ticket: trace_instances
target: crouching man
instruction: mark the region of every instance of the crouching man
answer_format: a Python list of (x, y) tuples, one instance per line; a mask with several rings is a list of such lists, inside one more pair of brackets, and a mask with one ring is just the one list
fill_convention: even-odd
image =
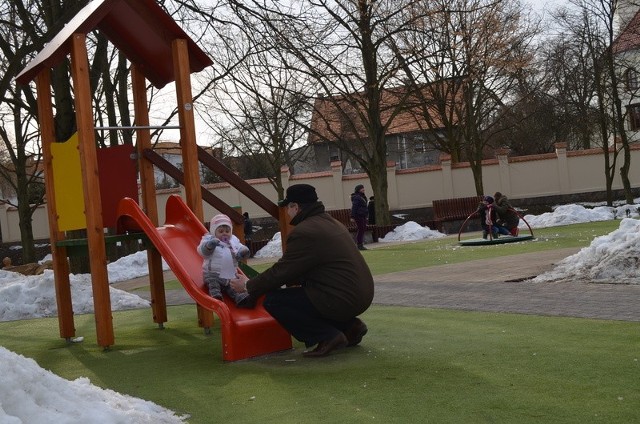
[(265, 294), (264, 308), (294, 337), (310, 348), (302, 354), (306, 357), (322, 357), (338, 349), (359, 344), (368, 330), (366, 325), (358, 318), (372, 303), (374, 292), (373, 276), (345, 226), (326, 213), (324, 206), (318, 199), (315, 188), (306, 184), (295, 184), (287, 189), (286, 198), (279, 202), (279, 206), (286, 206), (290, 222), (294, 227), (287, 239), (285, 251), (281, 259), (270, 268), (252, 279), (242, 276), (231, 281), (233, 288), (240, 292), (246, 291), (255, 298)]

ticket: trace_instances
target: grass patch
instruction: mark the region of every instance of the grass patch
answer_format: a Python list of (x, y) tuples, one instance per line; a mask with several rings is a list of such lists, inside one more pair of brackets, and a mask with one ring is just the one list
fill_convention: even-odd
[[(628, 423), (640, 421), (638, 382), (640, 378), (640, 360), (638, 338), (640, 323), (572, 318), (440, 310), (402, 307), (373, 306), (362, 316), (371, 329), (361, 345), (318, 360), (301, 358), (302, 344), (294, 342), (295, 350), (255, 360), (223, 364), (218, 321), (210, 337), (197, 327), (196, 308), (192, 305), (168, 307), (169, 321), (161, 331), (152, 321), (150, 309), (114, 312), (115, 347), (105, 352), (96, 344), (94, 315), (75, 316), (77, 335), (86, 337), (83, 343), (67, 345), (58, 335), (58, 318), (36, 319), (0, 323), (0, 338), (2, 346), (35, 360), (42, 366), (69, 380), (84, 376), (99, 386), (152, 401), (182, 414), (189, 414), (191, 424), (219, 422), (236, 423), (256, 422), (267, 423), (405, 423), (416, 422), (439, 423)], [(502, 245), (459, 247), (457, 237), (381, 247), (363, 253), (374, 274), (501, 256), (569, 247), (587, 247), (594, 238), (617, 229), (620, 221), (608, 221), (535, 230), (536, 241)], [(180, 288), (178, 281), (167, 282), (167, 289)], [(254, 267), (263, 271), (271, 264), (259, 264)]]
[[(443, 238), (395, 244), (362, 252), (371, 270), (374, 275), (438, 265), (449, 264), (496, 257), (574, 247), (587, 247), (595, 237), (611, 233), (619, 227), (620, 220), (611, 220), (538, 229), (534, 230), (535, 239), (530, 241), (482, 246), (460, 246), (457, 239), (457, 235)], [(264, 263), (251, 266), (261, 272), (270, 267), (273, 263)], [(478, 233), (464, 234), (462, 238), (478, 238)]]
[(638, 383), (640, 376), (637, 336), (640, 324), (628, 322), (374, 306), (363, 317), (371, 329), (361, 345), (319, 360), (302, 359), (300, 343), (292, 351), (257, 360), (222, 363), (219, 328), (214, 328), (212, 336), (205, 336), (196, 325), (195, 307), (189, 305), (169, 307), (170, 320), (162, 331), (152, 323), (150, 309), (114, 312), (116, 345), (106, 353), (96, 345), (93, 315), (76, 316), (77, 334), (86, 336), (84, 343), (68, 345), (57, 337), (57, 318), (0, 323), (0, 339), (6, 348), (36, 360), (41, 366), (71, 380), (84, 375), (99, 386), (152, 401), (182, 414), (191, 414), (190, 423), (244, 422), (283, 423), (343, 422), (526, 423), (554, 422), (571, 423), (628, 423), (640, 420)]

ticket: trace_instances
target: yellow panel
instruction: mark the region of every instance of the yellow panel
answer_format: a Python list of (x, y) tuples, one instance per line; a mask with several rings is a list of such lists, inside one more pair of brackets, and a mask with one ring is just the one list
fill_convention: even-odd
[(76, 132), (70, 139), (62, 143), (52, 143), (51, 148), (55, 198), (58, 217), (58, 227), (60, 231), (65, 231), (86, 228), (86, 218), (84, 212), (85, 208), (83, 194), (81, 167), (78, 146), (78, 136)]

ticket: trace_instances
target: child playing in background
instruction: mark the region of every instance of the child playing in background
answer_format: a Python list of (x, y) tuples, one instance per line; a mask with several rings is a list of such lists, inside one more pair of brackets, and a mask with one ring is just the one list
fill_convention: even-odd
[(505, 235), (510, 235), (510, 231), (497, 223), (498, 219), (494, 203), (494, 198), (490, 196), (484, 196), (483, 200), (478, 207), (477, 213), (479, 214), (481, 225), (483, 229), (483, 239), (487, 239), (488, 235), (491, 234), (493, 239), (498, 238), (500, 234)]
[(204, 235), (196, 250), (203, 258), (203, 278), (209, 289), (210, 295), (219, 300), (223, 299), (222, 292), (226, 293), (235, 302), (238, 307), (247, 308), (252, 308), (255, 304), (254, 300), (246, 293), (236, 293), (229, 283), (230, 279), (237, 278), (237, 271), (238, 261), (250, 257), (250, 250), (241, 243), (237, 237), (232, 234), (232, 224), (230, 218), (222, 213), (212, 217), (209, 233)]

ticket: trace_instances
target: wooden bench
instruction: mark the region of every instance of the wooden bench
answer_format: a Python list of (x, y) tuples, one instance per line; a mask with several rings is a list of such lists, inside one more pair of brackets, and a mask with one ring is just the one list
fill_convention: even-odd
[[(434, 200), (432, 206), (435, 224), (438, 230), (447, 234), (458, 232), (464, 220), (477, 210), (479, 204), (482, 200), (484, 196), (473, 196), (471, 197), (457, 198)], [(472, 225), (469, 230), (477, 230)]]
[[(351, 221), (351, 209), (345, 209), (331, 210), (325, 211), (335, 219), (342, 223), (351, 233), (357, 233), (357, 227), (355, 223)], [(378, 227), (374, 225), (367, 225), (366, 231), (370, 231), (371, 233), (373, 242), (378, 242), (378, 238), (383, 236), (380, 235), (378, 231)]]
[(391, 224), (389, 225), (377, 225), (373, 226), (375, 227), (372, 232), (372, 237), (377, 241), (381, 238), (385, 237), (387, 233), (392, 232), (399, 225), (395, 224)]
[(253, 256), (258, 251), (267, 245), (270, 240), (251, 240), (246, 242), (246, 245), (250, 250), (252, 258)]

